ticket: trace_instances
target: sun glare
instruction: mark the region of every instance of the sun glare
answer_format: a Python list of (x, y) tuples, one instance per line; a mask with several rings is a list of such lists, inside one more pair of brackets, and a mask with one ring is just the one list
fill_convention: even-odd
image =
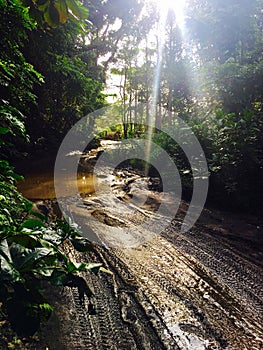
[(181, 28), (183, 27), (184, 23), (184, 9), (186, 0), (154, 0), (156, 3), (160, 11), (163, 16), (166, 16), (169, 10), (170, 10), (174, 11), (176, 18), (177, 25)]

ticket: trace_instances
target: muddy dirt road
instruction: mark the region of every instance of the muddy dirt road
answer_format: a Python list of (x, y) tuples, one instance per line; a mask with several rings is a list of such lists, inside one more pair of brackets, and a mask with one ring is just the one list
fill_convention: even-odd
[[(132, 247), (122, 247), (122, 236), (116, 245), (114, 234), (119, 235), (116, 229), (126, 227), (136, 227), (136, 223), (145, 221), (159, 204), (158, 191), (152, 190), (149, 196), (152, 199), (130, 214), (114, 206), (111, 198), (103, 193), (94, 197), (90, 195), (79, 202), (67, 200), (66, 205), (71, 214), (82, 218), (81, 226), (97, 227), (97, 234), (105, 245), (96, 245), (94, 251), (88, 255), (73, 255), (71, 248), (67, 247), (68, 254), (78, 261), (97, 261), (113, 272), (113, 276), (102, 273), (98, 276), (87, 274), (83, 275), (96, 292), (92, 304), (96, 312), (90, 312), (89, 300), (85, 300), (85, 306), (80, 304), (77, 290), (64, 289), (60, 291), (56, 297), (57, 310), (48, 325), (43, 328), (42, 338), (39, 349), (45, 346), (50, 349), (121, 350), (134, 349), (192, 349), (258, 349), (263, 349), (263, 319), (262, 288), (263, 284), (262, 263), (262, 228), (251, 219), (251, 223), (217, 216), (206, 210), (198, 224), (189, 232), (180, 233), (180, 225), (188, 204), (183, 203), (177, 217), (160, 235), (152, 235), (141, 241), (136, 236), (136, 244)], [(139, 177), (131, 172), (125, 170), (125, 176), (110, 179), (112, 187), (125, 204), (130, 193), (132, 184)], [(115, 247), (108, 247), (114, 239)], [(128, 242), (132, 246), (134, 242), (127, 237)], [(107, 182), (107, 177), (100, 176)]]
[[(114, 175), (108, 175), (105, 167), (97, 176), (96, 181), (101, 182), (102, 190), (95, 194), (82, 195), (79, 199), (64, 198), (65, 208), (73, 218), (77, 218), (82, 228), (87, 229), (95, 242), (94, 251), (87, 255), (74, 253), (69, 245), (64, 248), (75, 261), (85, 261), (102, 262), (105, 267), (113, 272), (113, 276), (103, 273), (97, 276), (86, 272), (83, 276), (96, 292), (92, 300), (85, 299), (85, 305), (80, 304), (77, 289), (65, 288), (50, 296), (56, 309), (49, 322), (42, 328), (37, 349), (89, 350), (147, 350), (174, 349), (189, 350), (214, 349), (258, 350), (263, 349), (263, 266), (262, 261), (263, 225), (257, 219), (235, 217), (205, 210), (198, 223), (189, 232), (181, 233), (180, 228), (188, 205), (183, 201), (176, 217), (166, 228), (160, 229), (166, 218), (159, 217), (158, 234), (137, 226), (155, 215), (161, 200), (157, 179), (144, 178), (130, 170), (118, 170)], [(138, 207), (133, 203), (131, 211), (127, 211), (127, 204), (134, 195), (145, 198), (145, 187), (140, 185), (142, 181), (150, 183), (146, 201)], [(112, 195), (105, 191), (108, 183)]]

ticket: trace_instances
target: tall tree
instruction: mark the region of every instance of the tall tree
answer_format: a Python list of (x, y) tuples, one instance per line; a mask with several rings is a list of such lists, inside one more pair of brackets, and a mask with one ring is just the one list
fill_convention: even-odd
[[(105, 74), (109, 67), (110, 63), (114, 62), (122, 39), (130, 35), (134, 28), (134, 24), (139, 16), (142, 6), (138, 0), (133, 0), (128, 2), (124, 2), (120, 0), (101, 0), (95, 1), (85, 0), (84, 3), (89, 9), (89, 30), (85, 37), (88, 44), (83, 46), (83, 54), (87, 57), (91, 57), (94, 64), (93, 69), (102, 69), (102, 74)], [(100, 65), (100, 60), (104, 63)]]
[(214, 100), (218, 99), (222, 106), (226, 112), (238, 112), (252, 108), (256, 94), (258, 100), (262, 94), (262, 79), (255, 80), (256, 74), (260, 77), (262, 76), (262, 54), (259, 47), (262, 43), (262, 0), (256, 0), (252, 1), (244, 0), (240, 1), (232, 0), (225, 3), (215, 0), (209, 2), (202, 0), (196, 0), (188, 4), (188, 18), (187, 22), (193, 49), (197, 54), (196, 59), (201, 67), (203, 74), (199, 79), (205, 81), (205, 85), (210, 96), (214, 93)]

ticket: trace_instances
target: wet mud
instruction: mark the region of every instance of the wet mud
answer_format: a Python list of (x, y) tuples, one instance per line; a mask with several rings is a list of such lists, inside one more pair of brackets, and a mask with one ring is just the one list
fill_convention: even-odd
[[(190, 231), (182, 233), (180, 229), (188, 204), (182, 201), (177, 216), (166, 226), (166, 218), (157, 212), (163, 195), (158, 190), (158, 179), (147, 178), (128, 169), (118, 170), (112, 176), (105, 167), (97, 177), (103, 190), (92, 193), (83, 193), (79, 199), (65, 198), (65, 206), (70, 212), (73, 218), (77, 215), (82, 227), (93, 234), (94, 250), (88, 254), (76, 253), (67, 242), (64, 249), (70, 257), (77, 261), (100, 262), (114, 274), (101, 273), (97, 276), (88, 272), (81, 274), (95, 290), (95, 296), (81, 304), (76, 288), (65, 288), (49, 292), (49, 296), (55, 307), (55, 311), (49, 322), (41, 327), (40, 338), (37, 349), (90, 350), (126, 349), (143, 350), (178, 349), (191, 350), (214, 349), (259, 350), (263, 348), (263, 278), (262, 255), (263, 232), (262, 225), (258, 219), (250, 217), (242, 218), (205, 209), (199, 221)], [(158, 233), (147, 231), (142, 224), (155, 215), (159, 215)], [(108, 185), (113, 196), (104, 191)], [(89, 312), (92, 303), (95, 312)], [(144, 183), (149, 185), (146, 191)], [(126, 234), (127, 228), (133, 228)], [(131, 203), (128, 211), (127, 204)]]

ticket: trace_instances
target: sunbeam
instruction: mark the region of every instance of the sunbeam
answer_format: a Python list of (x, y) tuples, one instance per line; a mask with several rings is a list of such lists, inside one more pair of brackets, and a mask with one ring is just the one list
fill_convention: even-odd
[[(157, 39), (158, 43), (157, 62), (153, 85), (152, 90), (152, 103), (151, 103), (149, 123), (147, 131), (146, 148), (146, 158), (149, 164), (150, 157), (152, 136), (156, 118), (156, 108), (158, 96), (158, 92), (160, 80), (160, 75), (162, 64), (162, 58), (163, 48), (165, 40), (165, 32), (167, 19), (169, 11), (173, 11), (175, 15), (176, 23), (181, 32), (182, 38), (184, 31), (184, 12), (185, 4), (186, 0), (150, 0), (155, 3), (158, 9), (160, 16), (158, 26), (158, 37)], [(145, 171), (147, 172), (147, 168)]]
[(155, 0), (155, 1), (160, 12), (162, 14), (166, 17), (169, 10), (171, 10), (175, 13), (177, 25), (181, 28), (183, 27), (184, 23), (184, 14), (185, 0)]

